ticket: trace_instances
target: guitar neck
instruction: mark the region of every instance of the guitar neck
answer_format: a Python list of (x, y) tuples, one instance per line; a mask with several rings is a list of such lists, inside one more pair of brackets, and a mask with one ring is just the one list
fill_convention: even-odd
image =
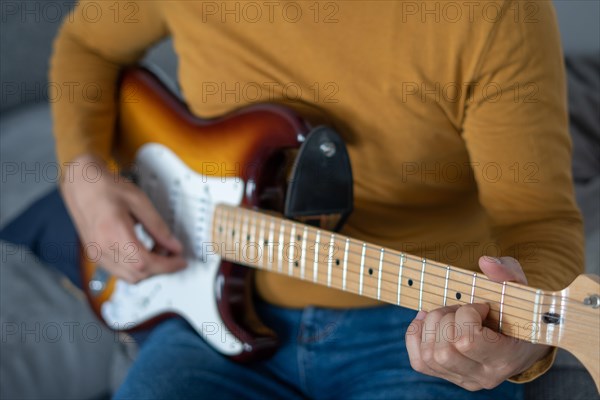
[(491, 308), (485, 323), (489, 328), (510, 336), (536, 343), (558, 345), (562, 333), (561, 325), (548, 323), (555, 311), (564, 311), (560, 296), (511, 282), (497, 283), (480, 274), (371, 244), (289, 220), (238, 207), (218, 205), (215, 210), (213, 221), (213, 235), (216, 251), (226, 260), (259, 269), (270, 271), (415, 310), (429, 311), (440, 307), (473, 303), (487, 303)]

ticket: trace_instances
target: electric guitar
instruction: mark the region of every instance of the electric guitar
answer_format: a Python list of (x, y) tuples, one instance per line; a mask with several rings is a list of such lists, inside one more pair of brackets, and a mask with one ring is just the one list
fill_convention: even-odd
[[(252, 105), (215, 120), (202, 120), (192, 115), (183, 103), (149, 69), (137, 68), (128, 71), (122, 76), (116, 144), (116, 157), (122, 165), (135, 164), (138, 182), (184, 245), (188, 266), (180, 272), (155, 276), (134, 284), (112, 278), (90, 260), (83, 257), (83, 274), (88, 297), (94, 309), (111, 328), (119, 330), (133, 329), (172, 314), (183, 316), (205, 341), (221, 353), (239, 361), (248, 361), (271, 354), (277, 348), (277, 338), (252, 312), (252, 269), (266, 270), (416, 310), (430, 310), (449, 305), (485, 302), (491, 306), (485, 325), (503, 334), (531, 342), (561, 347), (574, 354), (590, 372), (598, 388), (600, 384), (600, 282), (598, 276), (581, 275), (566, 289), (555, 292), (545, 291), (510, 282), (496, 283), (477, 273), (367, 243), (294, 220), (285, 219), (261, 210), (283, 202), (281, 186), (285, 184), (283, 153), (299, 147), (311, 131), (310, 125), (292, 110), (275, 104)], [(140, 241), (152, 248), (152, 239), (138, 228)]]

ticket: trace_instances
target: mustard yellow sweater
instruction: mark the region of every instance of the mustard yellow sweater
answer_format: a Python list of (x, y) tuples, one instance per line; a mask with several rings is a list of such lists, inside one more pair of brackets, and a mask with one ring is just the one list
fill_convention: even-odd
[[(55, 43), (50, 76), (56, 87), (73, 87), (72, 96), (59, 96), (53, 107), (58, 158), (64, 163), (85, 152), (109, 157), (115, 118), (115, 85), (121, 67), (138, 61), (151, 45), (170, 35), (179, 58), (178, 78), (186, 101), (194, 113), (202, 117), (214, 117), (252, 102), (281, 102), (300, 109), (311, 119), (326, 119), (339, 130), (348, 143), (355, 181), (355, 210), (343, 232), (357, 238), (465, 268), (476, 269), (480, 254), (512, 256), (520, 261), (532, 286), (547, 289), (561, 289), (583, 271), (582, 223), (573, 195), (563, 61), (552, 2), (405, 2), (399, 1), (271, 2), (128, 1), (118, 2), (81, 1), (66, 21)], [(263, 297), (276, 304), (298, 307), (310, 304), (337, 307), (369, 305), (374, 301), (268, 273), (259, 273), (256, 286)]]

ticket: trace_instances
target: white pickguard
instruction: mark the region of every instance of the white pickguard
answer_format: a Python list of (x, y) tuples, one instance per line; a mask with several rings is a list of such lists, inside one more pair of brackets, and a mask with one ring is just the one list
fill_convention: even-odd
[[(212, 216), (215, 205), (219, 203), (239, 205), (243, 197), (244, 183), (239, 177), (208, 177), (197, 173), (188, 168), (173, 152), (163, 145), (154, 143), (144, 145), (137, 154), (136, 163), (140, 187), (149, 197), (184, 247), (188, 266), (180, 272), (155, 276), (133, 285), (119, 280), (111, 297), (102, 307), (102, 316), (113, 329), (129, 329), (163, 313), (174, 312), (184, 317), (212, 347), (224, 354), (235, 355), (243, 352), (243, 345), (224, 325), (217, 308), (215, 279), (221, 259), (219, 255), (206, 252), (211, 239)], [(148, 247), (152, 247), (152, 239), (138, 226), (136, 230), (141, 241)]]

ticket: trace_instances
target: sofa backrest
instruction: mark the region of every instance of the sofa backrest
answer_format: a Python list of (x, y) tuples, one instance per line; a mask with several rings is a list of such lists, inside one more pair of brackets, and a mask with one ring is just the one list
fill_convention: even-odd
[[(48, 101), (48, 70), (53, 41), (60, 27), (62, 19), (66, 17), (76, 1), (19, 0), (11, 1), (4, 1), (0, 2), (0, 113), (24, 104)], [(157, 46), (148, 53), (149, 60), (163, 69), (174, 81), (176, 78), (177, 59), (169, 41), (164, 41)]]

